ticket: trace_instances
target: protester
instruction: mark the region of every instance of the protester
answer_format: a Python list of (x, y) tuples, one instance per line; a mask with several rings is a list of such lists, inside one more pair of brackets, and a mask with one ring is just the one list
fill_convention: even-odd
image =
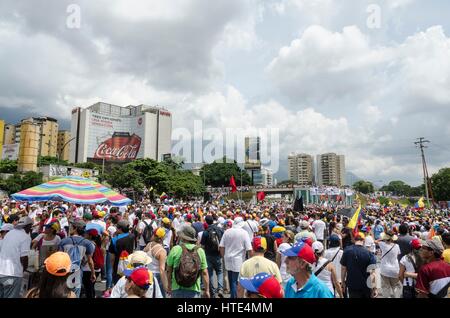
[(14, 229), (14, 226), (12, 224), (6, 223), (7, 224), (3, 224), (0, 229), (0, 250), (1, 252), (1, 247), (3, 243), (3, 240), (7, 233), (13, 229)]
[(40, 278), (39, 286), (35, 288), (30, 289), (25, 296), (25, 298), (76, 298), (75, 293), (69, 288), (68, 279), (71, 274), (71, 269), (72, 263), (69, 254), (62, 252), (55, 252), (44, 261), (44, 267), (43, 272)]
[(146, 295), (151, 284), (152, 285), (156, 285), (151, 283), (152, 281), (152, 277), (149, 271), (145, 268), (138, 268), (130, 272), (126, 272), (126, 281), (125, 290), (127, 294), (127, 298), (149, 298)]
[(419, 239), (413, 239), (410, 244), (411, 246), (411, 252), (401, 258), (400, 263), (400, 267), (399, 278), (403, 283), (402, 297), (408, 299), (415, 299), (417, 294), (415, 289), (416, 285), (416, 281), (418, 273), (418, 271), (421, 267), (423, 263), (422, 259), (420, 255), (421, 243)]
[(209, 280), (207, 268), (207, 264), (205, 252), (202, 248), (195, 245), (197, 240), (195, 229), (191, 226), (184, 226), (178, 235), (180, 240), (179, 245), (173, 247), (167, 259), (168, 284), (167, 293), (174, 298), (201, 298), (201, 291), (200, 282), (203, 278), (206, 299), (210, 297), (209, 286)]
[(241, 217), (237, 217), (234, 221), (232, 228), (225, 231), (219, 245), (221, 256), (224, 258), (225, 268), (228, 272), (228, 280), (230, 287), (230, 298), (237, 298), (237, 287), (238, 279), (241, 267), (246, 258), (246, 253), (252, 251), (252, 245), (248, 233), (242, 229), (244, 222)]
[(30, 233), (32, 228), (33, 222), (30, 217), (21, 217), (13, 229), (8, 232), (4, 237), (0, 254), (0, 298), (19, 298), (21, 290), (23, 274), (28, 268), (28, 256), (30, 251), (31, 241)]
[(44, 265), (44, 261), (53, 253), (57, 251), (60, 241), (61, 243), (61, 238), (57, 234), (60, 230), (60, 225), (57, 219), (52, 219), (49, 223), (44, 226), (44, 233), (39, 234), (32, 242), (32, 248), (39, 251), (39, 269)]
[[(111, 298), (128, 298), (136, 296), (140, 296), (139, 298), (144, 298), (141, 296), (146, 296), (145, 298), (163, 298), (160, 287), (158, 279), (154, 276), (152, 271), (147, 267), (152, 263), (152, 259), (146, 252), (142, 251), (136, 251), (128, 256), (127, 260), (130, 268), (124, 272), (125, 275), (120, 278), (113, 288), (111, 292)], [(138, 288), (139, 294), (140, 295), (136, 295), (136, 291), (135, 288), (129, 288), (132, 287), (128, 283), (130, 276), (134, 270), (140, 268), (145, 269), (149, 274), (148, 286), (145, 293), (142, 293)]]
[(315, 254), (316, 260), (313, 267), (313, 272), (316, 277), (320, 280), (328, 287), (335, 297), (343, 298), (343, 295), (340, 283), (338, 282), (335, 267), (331, 260), (329, 260), (323, 256), (324, 252), (324, 245), (319, 241), (315, 241), (312, 245)]
[(130, 233), (130, 223), (126, 220), (121, 219), (117, 224), (116, 236), (112, 239), (109, 247), (110, 259), (112, 265), (113, 281), (116, 284), (120, 277), (118, 270), (120, 257), (124, 251), (128, 255), (132, 254), (134, 250), (134, 245), (135, 239), (134, 235)]
[(416, 290), (418, 294), (417, 298), (443, 298), (447, 296), (448, 291), (450, 284), (450, 265), (441, 259), (444, 248), (442, 244), (439, 240), (433, 239), (431, 240), (423, 241), (421, 246), (420, 255), (424, 262), (424, 264), (419, 270), (417, 278)]
[(242, 277), (239, 279), (239, 283), (246, 292), (245, 294), (246, 298), (283, 298), (284, 292), (279, 282), (275, 276), (264, 272), (256, 274), (252, 277)]
[(312, 232), (310, 230), (310, 226), (308, 221), (304, 220), (300, 223), (300, 227), (301, 231), (295, 235), (295, 241), (297, 241), (301, 240), (305, 238), (309, 238), (314, 242), (317, 240), (316, 235)]
[(291, 277), (291, 276), (287, 271), (286, 258), (287, 257), (283, 255), (283, 252), (292, 247), (294, 243), (295, 239), (294, 238), (295, 236), (293, 232), (289, 230), (287, 230), (283, 235), (283, 243), (279, 246), (277, 251), (276, 262), (279, 268), (280, 268), (280, 272), (282, 280), (282, 287), (284, 288)]
[(315, 220), (312, 224), (312, 228), (316, 237), (317, 241), (324, 243), (324, 238), (326, 225), (324, 221), (321, 220), (321, 216), (318, 212), (315, 216)]
[[(223, 291), (223, 281), (222, 258), (220, 254), (220, 242), (223, 236), (223, 229), (219, 228), (215, 223), (214, 225), (214, 220), (211, 215), (207, 215), (205, 218), (208, 227), (203, 233), (202, 238), (200, 244), (204, 248), (206, 256), (208, 267), (208, 273), (210, 281), (210, 294), (211, 298), (215, 298), (216, 294), (220, 298), (224, 298)], [(214, 271), (216, 273), (217, 281), (217, 290), (213, 286), (212, 280)]]
[(442, 235), (442, 241), (445, 249), (442, 255), (445, 262), (449, 264), (450, 264), (450, 232), (447, 232)]
[(402, 223), (399, 227), (399, 234), (398, 239), (396, 243), (398, 244), (400, 249), (400, 253), (398, 257), (399, 260), (412, 251), (411, 245), (411, 241), (415, 238), (410, 235), (409, 234), (409, 225), (406, 223)]
[(157, 228), (153, 234), (152, 241), (144, 248), (144, 252), (145, 252), (153, 259), (149, 266), (155, 277), (158, 281), (161, 292), (164, 299), (166, 296), (166, 291), (168, 287), (166, 268), (167, 253), (162, 244), (163, 240), (166, 235), (166, 230), (163, 228)]
[(341, 291), (342, 289), (341, 268), (341, 259), (343, 254), (343, 250), (340, 247), (340, 243), (341, 245), (340, 239), (338, 235), (334, 233), (332, 233), (329, 238), (329, 248), (325, 251), (324, 256), (327, 259), (331, 261), (334, 265), (336, 274), (336, 278), (338, 282), (341, 286)]
[(381, 241), (377, 241), (381, 251), (380, 265), (381, 283), (382, 292), (384, 297), (389, 298), (399, 298), (401, 293), (402, 285), (398, 275), (400, 270), (399, 266), (398, 255), (401, 253), (398, 244), (394, 243), (397, 239), (397, 236), (391, 231), (386, 231), (381, 236)]
[[(365, 236), (360, 232), (355, 238), (355, 244), (349, 246), (345, 248), (341, 259), (341, 270), (342, 288), (344, 295), (348, 293), (349, 298), (376, 298), (378, 294), (375, 282), (375, 270), (368, 267), (378, 264), (377, 263), (375, 256), (364, 247)], [(370, 275), (371, 277), (372, 288), (368, 287), (367, 282)]]
[[(253, 256), (242, 264), (239, 275), (239, 278), (244, 277), (248, 278), (252, 277), (261, 271), (269, 274), (274, 275), (281, 285), (282, 279), (280, 271), (276, 263), (264, 257), (264, 253), (266, 252), (267, 248), (267, 240), (263, 237), (254, 237), (252, 243), (253, 252)], [(244, 289), (238, 283), (238, 290), (237, 294), (238, 298), (243, 298), (244, 294)]]

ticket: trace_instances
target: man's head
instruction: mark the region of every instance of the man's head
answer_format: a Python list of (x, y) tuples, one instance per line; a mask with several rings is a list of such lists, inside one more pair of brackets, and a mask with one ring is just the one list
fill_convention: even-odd
[(12, 224), (6, 223), (5, 224), (4, 223), (0, 229), (0, 237), (3, 238), (4, 238), (4, 237), (7, 233), (13, 229), (14, 229), (14, 226)]
[(31, 218), (27, 216), (25, 217), (21, 217), (15, 226), (16, 229), (23, 229), (26, 233), (30, 233), (32, 228), (33, 222)]
[(264, 254), (267, 249), (267, 242), (265, 238), (264, 237), (256, 236), (258, 237), (254, 237), (252, 241), (252, 247), (254, 252), (258, 254)]
[(193, 243), (197, 242), (196, 233), (195, 229), (191, 226), (189, 225), (185, 225), (178, 234), (179, 238), (184, 242), (189, 243)]
[(448, 249), (450, 246), (450, 232), (446, 232), (442, 234), (442, 240), (443, 242), (446, 246)]
[(128, 256), (128, 263), (134, 268), (144, 267), (151, 263), (152, 259), (146, 252), (142, 251), (135, 251), (135, 252)]
[(304, 242), (297, 242), (293, 247), (281, 253), (286, 256), (287, 256), (286, 260), (287, 270), (290, 274), (294, 276), (300, 273), (312, 273), (312, 265), (316, 260), (313, 248)]
[(421, 244), (420, 255), (422, 259), (426, 262), (428, 262), (432, 261), (436, 259), (440, 259), (442, 254), (444, 250), (444, 246), (442, 244), (439, 239), (430, 239), (432, 240), (422, 241)]
[(212, 215), (208, 215), (205, 217), (205, 221), (208, 225), (212, 225), (214, 223), (214, 219)]
[(402, 223), (399, 227), (399, 234), (401, 235), (405, 235), (407, 234), (409, 229), (409, 225), (406, 223)]
[(69, 229), (70, 235), (83, 235), (85, 230), (86, 224), (83, 220), (76, 220), (70, 223), (70, 227)]
[(117, 224), (117, 230), (121, 233), (128, 233), (129, 231), (130, 224), (129, 223), (127, 220), (121, 219)]

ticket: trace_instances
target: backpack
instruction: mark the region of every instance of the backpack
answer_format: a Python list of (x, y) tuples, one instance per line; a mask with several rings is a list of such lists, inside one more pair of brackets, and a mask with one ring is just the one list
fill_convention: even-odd
[(207, 238), (205, 242), (205, 249), (209, 252), (215, 253), (219, 253), (219, 248), (220, 240), (222, 235), (221, 230), (215, 227), (211, 227), (206, 230), (208, 234)]
[(143, 231), (142, 235), (143, 241), (144, 239), (145, 244), (148, 244), (151, 240), (153, 233), (153, 225), (155, 221), (153, 220), (148, 224), (144, 221), (143, 221), (146, 225), (146, 226)]
[(195, 246), (191, 251), (183, 244), (182, 246), (181, 244), (182, 252), (179, 267), (175, 269), (175, 279), (178, 285), (182, 287), (189, 288), (193, 286), (196, 282), (200, 274), (201, 268), (201, 262), (200, 257), (197, 251), (199, 247)]
[(81, 268), (82, 262), (83, 257), (84, 259), (84, 254), (82, 257), (80, 250), (72, 237), (70, 237), (70, 238), (72, 242), (72, 246), (68, 249), (67, 253), (69, 254), (72, 264), (72, 271), (76, 271)]
[(96, 244), (95, 247), (95, 249), (92, 257), (94, 264), (94, 269), (101, 269), (104, 267), (105, 259), (101, 247)]

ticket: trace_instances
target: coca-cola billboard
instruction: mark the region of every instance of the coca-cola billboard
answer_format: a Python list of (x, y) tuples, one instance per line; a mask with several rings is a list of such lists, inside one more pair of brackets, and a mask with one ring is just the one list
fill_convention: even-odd
[(131, 135), (127, 132), (115, 132), (111, 138), (105, 140), (100, 144), (95, 152), (94, 159), (101, 159), (117, 161), (127, 161), (136, 159), (141, 145), (141, 138), (135, 134)]
[(143, 158), (144, 136), (145, 121), (143, 117), (120, 117), (108, 116), (92, 113), (90, 119), (88, 143), (88, 159), (112, 161), (129, 161), (140, 158)]

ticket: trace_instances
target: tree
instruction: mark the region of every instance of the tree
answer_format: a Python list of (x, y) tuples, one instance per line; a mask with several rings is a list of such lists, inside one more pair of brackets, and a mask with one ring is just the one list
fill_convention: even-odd
[(0, 161), (0, 173), (13, 173), (17, 172), (17, 160), (11, 160), (5, 159)]
[(284, 180), (280, 182), (276, 185), (296, 185), (296, 182), (292, 180)]
[(87, 162), (83, 163), (77, 163), (73, 165), (73, 166), (77, 168), (90, 169), (100, 171), (102, 170), (102, 166), (92, 162)]
[(51, 164), (55, 165), (59, 165), (68, 166), (69, 165), (68, 161), (64, 160), (60, 160), (56, 157), (48, 156), (38, 156), (38, 160), (37, 165), (40, 166), (50, 165)]
[(445, 201), (450, 200), (450, 168), (443, 168), (439, 170), (439, 172), (435, 174), (431, 177), (432, 187), (433, 194), (436, 201)]
[(232, 175), (235, 177), (236, 182), (237, 186), (241, 184), (241, 170), (242, 172), (242, 185), (251, 185), (252, 183), (251, 178), (246, 171), (242, 170), (237, 164), (237, 162), (233, 160), (231, 162), (224, 157), (223, 159), (214, 162), (203, 166), (200, 172), (200, 176), (203, 181), (204, 178), (206, 184), (214, 187), (229, 186), (229, 181)]
[(358, 181), (353, 184), (353, 188), (357, 191), (366, 194), (375, 192), (374, 191), (374, 187), (372, 183), (368, 181), (361, 180), (359, 181)]
[(15, 173), (7, 179), (0, 181), (0, 189), (6, 191), (9, 195), (26, 189), (40, 184), (43, 182), (42, 177), (43, 177), (42, 173), (30, 172), (26, 172), (25, 174)]
[(388, 185), (383, 186), (380, 190), (380, 191), (391, 192), (395, 195), (398, 196), (406, 196), (410, 195), (411, 191), (411, 186), (410, 186), (404, 182), (399, 180), (395, 181), (391, 181)]

